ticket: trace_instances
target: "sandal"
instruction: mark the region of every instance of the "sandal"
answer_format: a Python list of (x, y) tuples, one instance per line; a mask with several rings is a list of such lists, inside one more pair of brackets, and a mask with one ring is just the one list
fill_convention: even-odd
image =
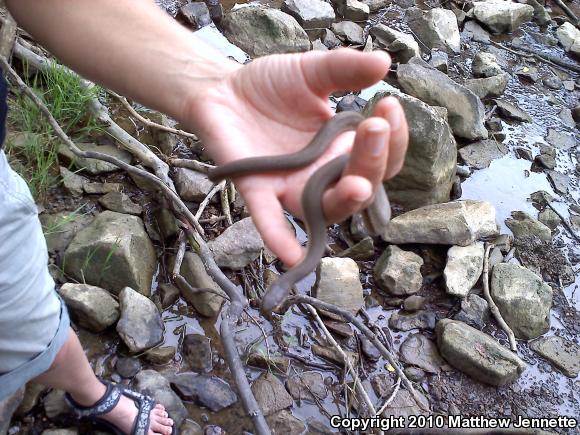
[[(79, 419), (85, 418), (104, 426), (116, 435), (126, 435), (117, 426), (99, 417), (108, 413), (116, 407), (122, 395), (126, 396), (136, 404), (138, 409), (138, 413), (136, 418), (130, 435), (147, 435), (150, 423), (150, 413), (155, 405), (155, 401), (150, 397), (127, 389), (117, 384), (105, 381), (101, 381), (106, 387), (106, 391), (102, 398), (97, 401), (94, 405), (87, 407), (77, 403), (67, 392), (65, 395), (65, 400)], [(172, 427), (172, 435), (175, 431)]]

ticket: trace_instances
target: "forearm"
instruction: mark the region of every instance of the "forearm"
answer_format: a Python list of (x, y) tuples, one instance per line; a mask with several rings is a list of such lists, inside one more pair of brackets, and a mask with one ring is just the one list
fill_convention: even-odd
[(195, 41), (191, 32), (180, 25), (154, 4), (153, 0), (6, 0), (7, 6), (18, 23), (64, 63), (87, 78), (132, 98), (151, 108), (161, 111), (181, 120), (187, 100), (195, 97), (196, 91), (205, 88), (240, 66), (199, 41)]

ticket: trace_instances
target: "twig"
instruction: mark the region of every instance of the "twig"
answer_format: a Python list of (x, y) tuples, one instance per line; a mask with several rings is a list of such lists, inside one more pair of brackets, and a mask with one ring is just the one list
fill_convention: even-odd
[(399, 390), (401, 382), (401, 378), (398, 378), (393, 392), (377, 412), (378, 417), (379, 416), (383, 415), (382, 414), (392, 402), (396, 396)]
[(226, 223), (229, 227), (230, 226), (234, 223), (233, 222), (230, 209), (228, 196), (228, 191), (227, 189), (223, 189), (221, 190), (220, 191), (220, 199), (223, 213), (226, 218)]
[(171, 158), (168, 161), (171, 165), (177, 167), (181, 167), (197, 171), (204, 174), (208, 174), (210, 169), (214, 168), (216, 166), (194, 160), (188, 159)]
[(572, 11), (569, 7), (560, 0), (553, 0), (558, 6), (561, 10), (565, 12), (568, 17), (573, 21), (574, 26), (579, 27), (580, 23), (580, 22), (578, 18)]
[(511, 328), (507, 324), (503, 318), (497, 306), (491, 296), (489, 288), (489, 254), (494, 245), (491, 243), (486, 243), (484, 258), (483, 273), (482, 279), (483, 281), (483, 293), (485, 298), (488, 303), (489, 307), (497, 322), (507, 335), (510, 343), (510, 347), (512, 351), (517, 352), (517, 346), (514, 334)]
[(224, 188), (226, 180), (224, 180), (219, 183), (213, 186), (213, 187), (200, 204), (197, 211), (196, 210), (195, 218), (198, 219), (200, 218), (205, 208), (211, 199), (218, 191), (222, 191)]
[(547, 205), (561, 220), (563, 224), (568, 231), (571, 235), (576, 241), (580, 242), (580, 236), (578, 236), (567, 221), (562, 214), (555, 209), (550, 203), (547, 203)]
[(212, 288), (196, 288), (190, 285), (184, 277), (180, 274), (176, 274), (171, 278), (173, 278), (178, 287), (182, 287), (188, 290), (191, 294), (211, 293), (216, 295), (227, 300), (230, 298), (224, 293)]
[(178, 248), (177, 253), (175, 257), (174, 268), (173, 266), (172, 276), (176, 276), (180, 274), (181, 267), (185, 253), (186, 249), (186, 242), (184, 236), (184, 232), (181, 230), (178, 237)]
[(268, 337), (264, 329), (261, 325), (252, 315), (246, 307), (244, 310), (245, 314), (249, 317), (250, 321), (256, 325), (259, 329), (261, 332), (264, 339), (265, 346), (266, 348), (268, 362), (270, 359), (270, 347), (268, 341)]
[(284, 350), (283, 354), (288, 357), (296, 360), (307, 366), (308, 366), (322, 370), (332, 370), (335, 368), (334, 367), (330, 365), (308, 360), (308, 359), (300, 355), (295, 354)]

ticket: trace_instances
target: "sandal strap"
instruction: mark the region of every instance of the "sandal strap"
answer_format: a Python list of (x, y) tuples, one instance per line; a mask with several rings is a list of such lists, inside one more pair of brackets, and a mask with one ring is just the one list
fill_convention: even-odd
[(135, 402), (138, 406), (138, 413), (135, 419), (131, 435), (147, 435), (150, 424), (150, 414), (156, 402), (150, 397), (128, 389), (124, 389), (122, 394)]
[(107, 413), (113, 410), (117, 405), (123, 392), (117, 385), (106, 381), (102, 381), (106, 387), (106, 391), (102, 397), (93, 405), (88, 407), (82, 405), (77, 402), (67, 393), (65, 395), (65, 400), (74, 412), (79, 418), (88, 417), (96, 417)]

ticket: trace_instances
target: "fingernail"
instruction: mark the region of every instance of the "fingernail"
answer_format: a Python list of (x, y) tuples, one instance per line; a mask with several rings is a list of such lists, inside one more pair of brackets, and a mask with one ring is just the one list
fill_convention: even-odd
[(393, 110), (387, 115), (388, 121), (391, 127), (391, 130), (394, 131), (398, 130), (401, 126), (402, 122), (402, 111), (398, 108), (394, 110)]
[(371, 127), (368, 129), (370, 150), (373, 156), (380, 156), (384, 150), (385, 144), (385, 134), (387, 131), (387, 127), (380, 127)]
[(373, 193), (372, 188), (369, 181), (366, 186), (362, 187), (359, 190), (354, 196), (353, 194), (353, 200), (359, 203), (361, 203), (365, 202), (370, 199)]

